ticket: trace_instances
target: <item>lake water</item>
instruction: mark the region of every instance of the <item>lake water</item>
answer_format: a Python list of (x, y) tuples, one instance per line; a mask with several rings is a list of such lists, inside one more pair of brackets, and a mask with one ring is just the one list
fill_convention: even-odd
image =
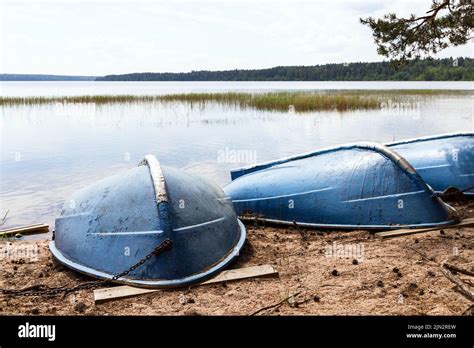
[[(91, 104), (53, 104), (29, 106), (0, 107), (0, 218), (9, 210), (6, 222), (2, 228), (33, 223), (54, 223), (64, 202), (73, 191), (104, 177), (118, 173), (134, 166), (148, 153), (153, 154), (165, 165), (178, 167), (203, 176), (222, 185), (230, 181), (229, 170), (252, 163), (270, 160), (331, 145), (359, 141), (383, 142), (449, 132), (474, 130), (474, 94), (459, 94), (448, 93), (429, 96), (407, 96), (407, 104), (388, 103), (382, 110), (341, 112), (330, 111), (303, 113), (261, 111), (211, 104), (199, 107), (181, 103), (163, 104), (157, 102), (143, 103), (97, 105)], [(316, 90), (362, 89), (380, 90), (395, 89), (428, 89), (473, 90), (472, 82), (145, 82), (2, 82), (0, 86), (1, 96), (32, 96), (114, 94), (160, 94), (192, 92)]]

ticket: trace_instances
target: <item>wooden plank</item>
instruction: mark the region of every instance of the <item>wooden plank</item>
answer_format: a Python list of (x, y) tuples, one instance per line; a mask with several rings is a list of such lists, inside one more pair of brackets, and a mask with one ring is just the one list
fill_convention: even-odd
[(439, 227), (441, 226), (435, 227), (426, 228), (418, 229), (402, 229), (380, 232), (376, 233), (375, 235), (382, 238), (386, 238), (413, 234), (432, 231), (444, 229), (457, 228), (461, 227), (474, 226), (474, 218), (463, 219), (460, 223)]
[[(224, 271), (216, 275), (216, 276), (201, 283), (196, 284), (196, 286), (205, 285), (250, 278), (266, 276), (278, 276), (278, 272), (270, 265), (262, 265), (260, 266), (254, 266), (243, 268)], [(96, 303), (116, 299), (131, 297), (143, 294), (153, 293), (161, 289), (148, 289), (129, 286), (116, 286), (114, 287), (94, 290), (94, 299)]]
[(17, 234), (27, 235), (36, 234), (48, 233), (49, 231), (49, 225), (45, 224), (33, 224), (35, 225), (30, 225), (18, 227), (0, 231), (0, 238), (3, 237), (11, 237), (16, 235)]
[(273, 275), (278, 275), (278, 272), (270, 265), (262, 265), (260, 266), (252, 266), (244, 268), (227, 270), (222, 272), (218, 274), (214, 277), (203, 282), (197, 285), (204, 285), (236, 280), (258, 277)]
[(139, 288), (127, 286), (119, 286), (103, 289), (94, 290), (94, 299), (96, 303), (98, 303), (110, 300), (117, 299), (126, 298), (155, 292), (160, 290), (155, 289), (151, 289)]

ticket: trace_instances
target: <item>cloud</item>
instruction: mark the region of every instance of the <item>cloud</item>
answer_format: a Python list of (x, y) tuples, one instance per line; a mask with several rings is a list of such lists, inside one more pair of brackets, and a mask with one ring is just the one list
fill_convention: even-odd
[[(1, 21), (4, 29), (0, 66), (1, 72), (14, 73), (46, 73), (98, 75), (144, 71), (187, 71), (205, 69), (261, 68), (282, 65), (311, 65), (335, 62), (364, 61), (380, 61), (369, 29), (359, 23), (359, 17), (380, 16), (389, 11), (407, 15), (413, 12), (420, 14), (427, 10), (427, 0), (402, 0), (380, 1), (371, 0), (319, 1), (300, 0), (260, 1), (241, 0), (225, 1), (202, 0), (190, 1), (162, 1), (144, 0), (137, 2), (114, 0), (90, 0), (63, 2), (39, 0), (32, 2), (24, 0), (3, 1)], [(440, 56), (472, 55), (472, 49), (466, 46), (446, 50)]]

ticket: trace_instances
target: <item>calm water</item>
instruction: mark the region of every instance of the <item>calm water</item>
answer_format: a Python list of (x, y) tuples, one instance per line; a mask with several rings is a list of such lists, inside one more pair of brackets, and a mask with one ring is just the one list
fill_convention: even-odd
[[(190, 172), (200, 174), (222, 185), (229, 181), (229, 170), (252, 163), (274, 159), (326, 146), (355, 141), (373, 141), (382, 142), (448, 132), (474, 130), (473, 95), (446, 95), (407, 97), (407, 105), (391, 104), (381, 110), (346, 112), (316, 112), (299, 114), (284, 112), (265, 112), (210, 104), (200, 107), (179, 104), (144, 103), (97, 106), (90, 104), (0, 107), (0, 218), (9, 209), (7, 221), (2, 228), (25, 224), (45, 222), (52, 225), (64, 202), (73, 191), (99, 179), (133, 167), (148, 153), (156, 155), (162, 164), (183, 168)], [(160, 94), (185, 92), (250, 91), (349, 89), (473, 89), (472, 83), (382, 82), (208, 82), (110, 83), (80, 82), (8, 82), (0, 84), (1, 95), (16, 96), (77, 95), (88, 94)]]

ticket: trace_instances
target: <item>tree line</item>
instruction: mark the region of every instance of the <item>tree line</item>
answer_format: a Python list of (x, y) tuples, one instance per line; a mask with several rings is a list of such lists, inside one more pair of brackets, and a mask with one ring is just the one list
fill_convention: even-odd
[(388, 62), (331, 64), (308, 66), (280, 66), (267, 69), (212, 71), (203, 70), (184, 73), (157, 73), (149, 72), (118, 75), (108, 75), (96, 78), (96, 81), (384, 81), (388, 80), (399, 81), (474, 81), (474, 59), (461, 57), (457, 58), (412, 60), (397, 68)]

